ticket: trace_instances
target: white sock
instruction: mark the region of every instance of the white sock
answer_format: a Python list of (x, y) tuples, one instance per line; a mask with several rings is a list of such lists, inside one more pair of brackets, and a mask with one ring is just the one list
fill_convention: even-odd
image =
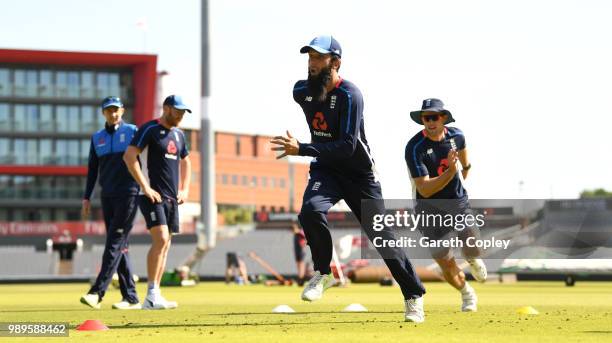
[(147, 296), (154, 298), (161, 293), (161, 292), (159, 287), (160, 286), (153, 282), (150, 282), (148, 285)]
[(473, 292), (474, 291), (472, 287), (471, 287), (467, 281), (466, 281), (463, 288), (459, 291), (463, 294), (468, 294)]

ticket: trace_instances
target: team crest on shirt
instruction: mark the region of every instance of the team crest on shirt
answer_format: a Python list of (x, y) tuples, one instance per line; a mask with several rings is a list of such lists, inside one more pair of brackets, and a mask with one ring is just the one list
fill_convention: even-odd
[(167, 146), (167, 152), (165, 155), (166, 158), (176, 160), (177, 158), (177, 148), (175, 142), (172, 140), (170, 140)]
[(100, 137), (100, 140), (99, 138), (97, 146), (100, 147), (105, 145), (105, 141), (104, 137)]

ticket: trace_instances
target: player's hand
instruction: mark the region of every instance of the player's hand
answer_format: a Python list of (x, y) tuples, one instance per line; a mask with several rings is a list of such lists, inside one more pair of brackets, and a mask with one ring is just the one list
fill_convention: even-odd
[(143, 191), (144, 195), (153, 203), (161, 203), (161, 201), (162, 199), (160, 194), (156, 191), (149, 187), (145, 187)]
[(458, 154), (459, 153), (455, 150), (450, 150), (447, 156), (448, 166), (449, 171), (453, 174), (457, 172)]
[(188, 196), (188, 190), (186, 189), (182, 190), (179, 190), (178, 194), (177, 195), (177, 200), (178, 204), (183, 204), (186, 200), (187, 202)]
[(287, 131), (287, 136), (276, 136), (269, 142), (278, 146), (272, 147), (271, 150), (276, 151), (284, 151), (281, 155), (277, 156), (277, 159), (279, 159), (289, 155), (298, 155), (299, 151), (299, 143), (296, 138), (295, 138)]
[(89, 217), (91, 209), (90, 201), (87, 199), (83, 199), (82, 202), (81, 214), (82, 220), (87, 220)]

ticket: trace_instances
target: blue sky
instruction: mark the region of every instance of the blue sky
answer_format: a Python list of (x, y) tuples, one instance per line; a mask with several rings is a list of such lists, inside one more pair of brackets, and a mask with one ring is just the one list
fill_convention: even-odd
[[(316, 0), (305, 2), (274, 0), (211, 0), (211, 66), (212, 94), (210, 108), (216, 129), (249, 133), (276, 134), (288, 129), (304, 142), (310, 138), (302, 112), (291, 98), (292, 85), (306, 75), (306, 57), (298, 53), (299, 48), (317, 34), (332, 33), (344, 47), (341, 75), (358, 85), (364, 94), (366, 131), (376, 160), (386, 198), (410, 197), (411, 189), (403, 157), (404, 145), (421, 128), (409, 120), (408, 111), (418, 109), (423, 98), (440, 97), (457, 118), (456, 126), (464, 131), (473, 166), (467, 188), (473, 198), (543, 197), (574, 198), (584, 188), (605, 187), (612, 190), (611, 161), (608, 151), (612, 141), (605, 132), (611, 120), (612, 45), (609, 38), (611, 5), (604, 1), (522, 1), (464, 1)], [(170, 73), (165, 82), (166, 92), (181, 94), (192, 103), (199, 104), (200, 67), (200, 3), (196, 0), (163, 1), (63, 0), (47, 1), (15, 0), (0, 13), (0, 47), (7, 48), (153, 53), (159, 55), (159, 69)], [(149, 29), (141, 31), (135, 23), (144, 18)], [(198, 112), (185, 125), (199, 125)], [(519, 181), (525, 182), (519, 193)]]

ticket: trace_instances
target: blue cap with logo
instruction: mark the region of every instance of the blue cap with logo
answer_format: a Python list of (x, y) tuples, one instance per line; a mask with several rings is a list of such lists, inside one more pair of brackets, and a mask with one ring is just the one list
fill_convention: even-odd
[(118, 97), (109, 96), (109, 97), (104, 98), (101, 105), (102, 109), (103, 110), (109, 107), (113, 106), (121, 108), (124, 107), (124, 106), (120, 98)]
[(168, 106), (170, 106), (180, 110), (184, 110), (190, 113), (192, 113), (192, 112), (189, 108), (183, 101), (182, 97), (177, 95), (170, 95), (164, 100), (163, 105)]
[(342, 53), (342, 49), (338, 41), (330, 35), (322, 35), (314, 38), (309, 44), (304, 46), (300, 49), (300, 53), (306, 53), (311, 49), (316, 51), (322, 54), (331, 54), (341, 58)]

